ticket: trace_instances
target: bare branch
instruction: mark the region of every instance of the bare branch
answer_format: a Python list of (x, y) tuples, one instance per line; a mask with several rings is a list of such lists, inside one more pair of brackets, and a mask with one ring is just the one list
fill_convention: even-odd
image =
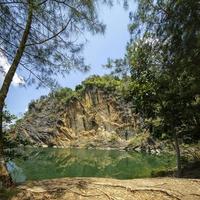
[(158, 3), (157, 6), (152, 3), (149, 1), (150, 6), (151, 6), (156, 10), (160, 10), (164, 12), (167, 16), (170, 16), (169, 12), (160, 5)]
[(33, 71), (28, 68), (22, 63), (20, 63), (22, 66), (24, 68), (37, 78), (44, 86), (49, 88), (52, 89), (52, 88), (47, 85), (43, 80), (39, 78), (40, 77), (36, 75)]
[[(39, 19), (34, 15), (34, 18), (43, 26), (50, 32), (53, 34), (55, 34), (52, 30)], [(63, 43), (67, 44), (65, 40), (60, 36), (62, 35), (58, 35), (58, 37)], [(39, 33), (44, 35), (45, 37), (45, 34), (40, 32), (36, 29), (34, 29), (35, 31)], [(49, 13), (48, 12), (48, 14), (49, 14)]]
[(79, 14), (81, 14), (79, 15), (85, 17), (83, 18), (89, 21), (93, 21), (87, 17), (87, 15), (81, 12), (76, 8), (67, 3), (66, 2), (66, 1), (53, 0), (55, 1), (55, 2), (64, 4), (66, 6), (72, 10), (73, 10)]
[(44, 1), (38, 4), (38, 6), (40, 6), (46, 3), (48, 0), (44, 0)]

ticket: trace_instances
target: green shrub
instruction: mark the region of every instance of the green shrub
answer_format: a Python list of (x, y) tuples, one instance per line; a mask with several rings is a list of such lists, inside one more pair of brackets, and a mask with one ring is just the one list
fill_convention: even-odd
[(121, 85), (122, 81), (118, 78), (110, 75), (106, 75), (101, 77), (99, 76), (92, 76), (87, 79), (84, 81), (83, 82), (83, 86), (84, 84), (86, 88), (90, 88), (97, 87), (95, 88), (105, 89), (110, 91), (114, 91), (118, 89), (117, 88)]

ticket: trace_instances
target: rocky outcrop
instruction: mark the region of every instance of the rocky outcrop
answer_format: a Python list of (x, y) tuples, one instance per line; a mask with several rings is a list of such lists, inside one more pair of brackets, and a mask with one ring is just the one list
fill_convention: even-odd
[(123, 143), (126, 143), (126, 139), (130, 138), (133, 135), (141, 132), (141, 120), (137, 115), (133, 113), (132, 107), (132, 103), (128, 103), (121, 97), (114, 92), (109, 92), (105, 90), (93, 87), (95, 88), (87, 88), (82, 92), (81, 97), (71, 97), (66, 104), (58, 100), (52, 95), (41, 99), (36, 102), (29, 105), (29, 109), (25, 116), (16, 125), (13, 131), (18, 139), (23, 143), (29, 143), (33, 145), (48, 146), (55, 146), (66, 147), (70, 145), (75, 146), (96, 146), (95, 142), (108, 147), (114, 145), (119, 146)]

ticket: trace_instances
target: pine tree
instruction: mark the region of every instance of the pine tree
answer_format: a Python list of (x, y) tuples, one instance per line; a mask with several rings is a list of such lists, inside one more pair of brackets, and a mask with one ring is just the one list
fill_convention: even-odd
[(0, 3), (0, 26), (1, 30), (0, 39), (0, 46), (1, 54), (7, 57), (11, 65), (8, 72), (6, 74), (0, 92), (0, 180), (4, 186), (10, 185), (11, 181), (6, 170), (3, 152), (3, 141), (2, 120), (4, 103), (7, 95), (14, 75), (17, 69), (27, 70), (30, 75), (26, 81), (28, 85), (37, 81), (39, 86), (44, 85), (52, 86), (55, 82), (54, 77), (59, 74), (64, 74), (74, 68), (84, 71), (88, 69), (88, 66), (84, 64), (84, 59), (80, 54), (83, 47), (80, 37), (86, 29), (93, 34), (104, 33), (105, 27), (98, 19), (97, 10), (101, 3), (112, 4), (110, 0), (55, 0), (20, 0), (16, 1), (10, 0), (2, 0)]

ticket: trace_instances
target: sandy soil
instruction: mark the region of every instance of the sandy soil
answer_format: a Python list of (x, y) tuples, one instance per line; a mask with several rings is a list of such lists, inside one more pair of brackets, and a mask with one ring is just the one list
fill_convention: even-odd
[(62, 179), (59, 179), (29, 182), (25, 184), (18, 187), (19, 193), (12, 197), (12, 200), (105, 200), (171, 200), (200, 200), (200, 179), (187, 179), (165, 178), (138, 179), (128, 180), (102, 179), (100, 178), (66, 178)]

